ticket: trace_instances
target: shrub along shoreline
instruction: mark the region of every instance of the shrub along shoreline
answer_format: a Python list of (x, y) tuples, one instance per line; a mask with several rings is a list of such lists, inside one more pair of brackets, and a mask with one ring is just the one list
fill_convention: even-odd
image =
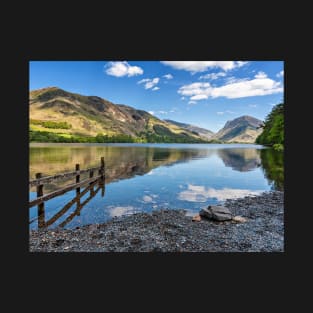
[(284, 103), (280, 103), (273, 107), (272, 111), (266, 117), (262, 133), (257, 137), (256, 142), (257, 144), (261, 144), (267, 146), (273, 147), (274, 150), (280, 151), (284, 150)]

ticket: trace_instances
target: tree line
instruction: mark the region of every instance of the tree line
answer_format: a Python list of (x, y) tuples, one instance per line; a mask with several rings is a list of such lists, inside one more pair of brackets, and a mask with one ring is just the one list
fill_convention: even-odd
[(121, 134), (111, 135), (111, 136), (100, 133), (95, 136), (87, 136), (69, 135), (65, 136), (61, 134), (53, 133), (46, 131), (41, 131), (29, 130), (29, 142), (43, 142), (76, 143), (206, 143), (208, 142), (200, 139), (195, 139), (188, 137), (179, 136), (173, 137), (165, 135), (159, 135), (151, 133), (137, 137), (129, 136), (131, 135)]
[(277, 150), (282, 150), (284, 145), (284, 104), (280, 103), (273, 107), (272, 111), (268, 114), (265, 120), (262, 133), (256, 138), (256, 143), (266, 145), (273, 146)]

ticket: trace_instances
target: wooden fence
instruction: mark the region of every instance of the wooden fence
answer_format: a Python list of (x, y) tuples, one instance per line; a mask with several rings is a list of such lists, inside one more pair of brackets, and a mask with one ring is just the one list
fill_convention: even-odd
[[(41, 173), (36, 173), (36, 179), (29, 181), (29, 187), (34, 187), (36, 185), (37, 197), (29, 202), (29, 209), (37, 204), (38, 215), (38, 228), (46, 227), (50, 225), (66, 212), (76, 201), (77, 205), (77, 208), (62, 224), (69, 222), (75, 215), (79, 215), (81, 208), (95, 196), (100, 189), (102, 190), (102, 196), (104, 196), (105, 186), (105, 167), (104, 158), (101, 156), (100, 166), (82, 170), (80, 170), (80, 164), (75, 164), (75, 171), (49, 176), (43, 177)], [(76, 188), (76, 197), (70, 201), (56, 214), (49, 221), (45, 222), (45, 209), (44, 205), (46, 201), (63, 194)], [(59, 189), (46, 194), (44, 194), (43, 189), (45, 185), (58, 180), (69, 178), (75, 177), (75, 183), (70, 184)], [(80, 203), (80, 199), (90, 190), (90, 196), (82, 203)], [(80, 181), (80, 176), (85, 173), (89, 173), (89, 178)], [(81, 192), (81, 187), (87, 185), (87, 187)], [(95, 191), (94, 188), (98, 183), (99, 187)], [(93, 175), (98, 171), (97, 176)]]

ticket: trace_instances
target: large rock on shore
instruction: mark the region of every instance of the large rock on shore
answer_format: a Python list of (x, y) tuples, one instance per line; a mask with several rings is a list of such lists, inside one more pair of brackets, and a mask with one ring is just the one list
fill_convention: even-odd
[(210, 219), (218, 221), (225, 221), (230, 220), (232, 219), (232, 215), (229, 209), (225, 207), (221, 206), (215, 206), (211, 205), (207, 207), (209, 208), (201, 209), (199, 213), (200, 215), (201, 216)]

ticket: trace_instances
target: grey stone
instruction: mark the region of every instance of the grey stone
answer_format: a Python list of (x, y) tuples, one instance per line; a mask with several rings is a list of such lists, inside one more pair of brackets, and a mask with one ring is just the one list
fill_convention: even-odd
[(225, 207), (221, 206), (208, 206), (208, 208), (202, 209), (199, 211), (200, 216), (210, 219), (218, 221), (223, 221), (230, 220), (232, 219), (232, 215), (229, 209)]
[(243, 223), (247, 221), (247, 219), (241, 216), (234, 216), (232, 219), (233, 221), (239, 223)]

